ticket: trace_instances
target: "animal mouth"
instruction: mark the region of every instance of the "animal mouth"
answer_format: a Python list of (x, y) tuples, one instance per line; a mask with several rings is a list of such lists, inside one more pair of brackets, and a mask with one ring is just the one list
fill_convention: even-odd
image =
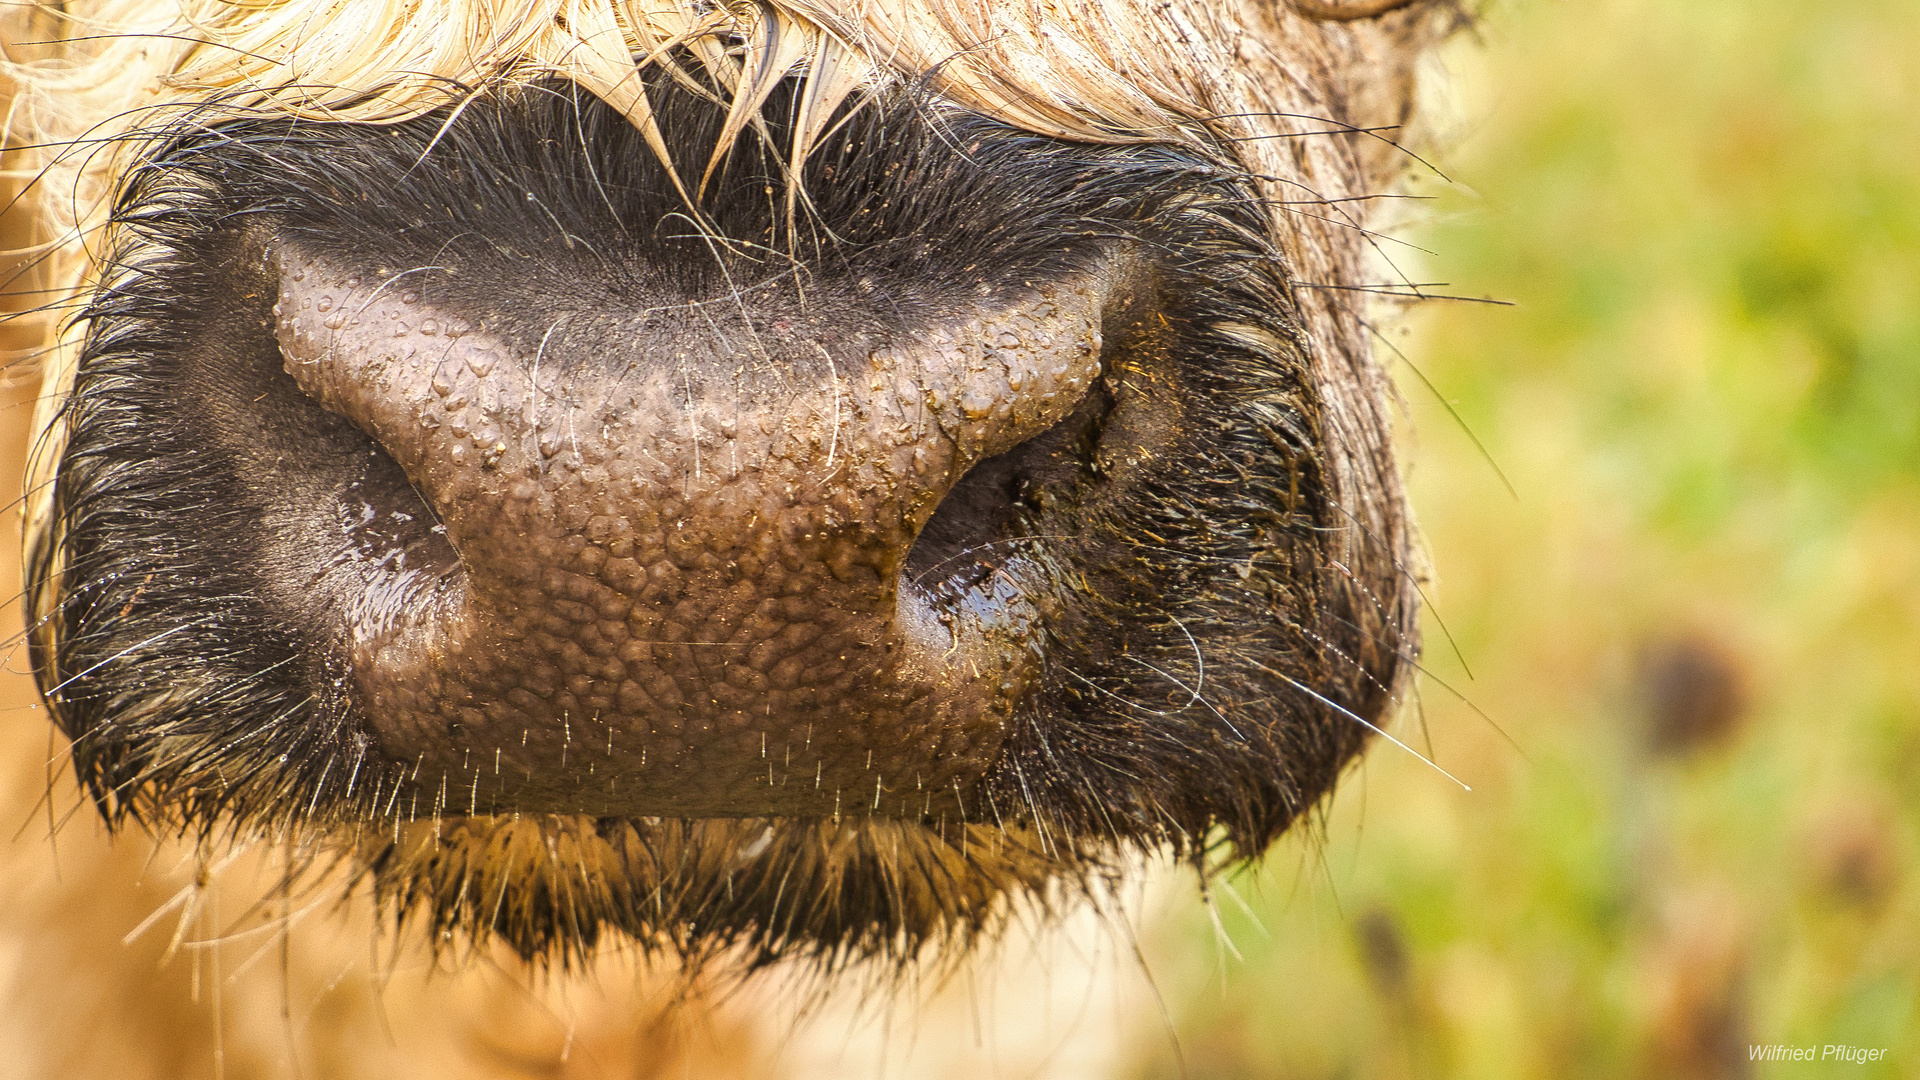
[[(262, 253), (277, 274), (275, 333), (285, 372), (304, 394), (372, 439), (369, 475), (339, 492), (344, 552), (315, 552), (306, 576), (329, 601), (351, 675), (352, 703), (390, 762), (453, 779), (469, 813), (590, 811), (605, 816), (836, 816), (846, 810), (930, 819), (984, 814), (970, 788), (991, 768), (1043, 661), (1040, 602), (995, 560), (985, 575), (969, 556), (1009, 511), (1008, 464), (1070, 417), (1100, 376), (1104, 326), (1135, 300), (1131, 271), (1111, 257), (1066, 278), (917, 300), (909, 317), (877, 320), (844, 298), (747, 285), (751, 308), (717, 297), (672, 301), (639, 289), (591, 312), (561, 311), (538, 337), (463, 303), (445, 267), (368, 271), (287, 245)], [(916, 542), (936, 517), (932, 540), (915, 559)]]

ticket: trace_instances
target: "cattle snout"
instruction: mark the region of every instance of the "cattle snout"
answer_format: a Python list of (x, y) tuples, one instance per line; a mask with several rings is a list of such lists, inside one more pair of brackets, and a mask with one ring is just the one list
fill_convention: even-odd
[[(966, 597), (908, 573), (908, 552), (944, 497), (977, 463), (1009, 450), (1065, 420), (1101, 371), (1102, 321), (1122, 274), (1112, 263), (1060, 279), (905, 302), (903, 315), (874, 315), (870, 298), (801, 296), (774, 286), (688, 301), (633, 294), (620, 305), (562, 312), (537, 334), (492, 303), (465, 303), (442, 267), (368, 271), (296, 250), (277, 251), (276, 333), (287, 372), (306, 394), (364, 431), (402, 470), (427, 511), (371, 504), (360, 516), (417, 518), (409, 545), (364, 544), (359, 575), (340, 575), (352, 689), (389, 757), (441, 767), (495, 769), (487, 794), (518, 809), (713, 816), (838, 814), (843, 807), (918, 815), (962, 809), (965, 790), (994, 763), (1010, 713), (1036, 675), (1035, 602), (1011, 588), (987, 617), (961, 610)], [(399, 610), (352, 594), (411, 588)]]

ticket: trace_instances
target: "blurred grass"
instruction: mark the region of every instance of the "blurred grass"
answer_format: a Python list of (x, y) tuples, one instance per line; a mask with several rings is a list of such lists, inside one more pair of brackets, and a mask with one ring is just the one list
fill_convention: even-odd
[[(1426, 679), (1400, 731), (1473, 786), (1468, 794), (1393, 746), (1377, 745), (1328, 811), (1321, 840), (1297, 839), (1233, 882), (1215, 904), (1229, 947), (1200, 919), (1155, 943), (1155, 975), (1175, 1017), (1188, 1077), (1213, 1078), (1920, 1076), (1920, 434), (1920, 5), (1908, 0), (1763, 5), (1746, 0), (1495, 0), (1477, 36), (1448, 51), (1463, 128), (1441, 141), (1448, 182), (1418, 179), (1434, 213), (1410, 238), (1436, 253), (1418, 273), (1518, 305), (1430, 304), (1406, 318), (1406, 349), (1514, 482), (1516, 500), (1430, 392), (1405, 371), (1413, 494), (1438, 571), (1434, 599), (1473, 677), (1430, 619), (1428, 665), (1472, 706)], [(1887, 1048), (1887, 1060), (1863, 1065), (1750, 1063), (1751, 1043)], [(1147, 1078), (1180, 1075), (1165, 1036), (1142, 1032)]]

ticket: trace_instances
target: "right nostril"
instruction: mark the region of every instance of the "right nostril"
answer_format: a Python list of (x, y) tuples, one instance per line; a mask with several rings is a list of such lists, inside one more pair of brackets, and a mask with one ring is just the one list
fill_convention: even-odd
[(995, 564), (998, 545), (1026, 532), (1022, 517), (1033, 511), (1071, 500), (1081, 485), (1089, 480), (1089, 463), (1097, 446), (1099, 425), (1113, 404), (1103, 384), (1096, 381), (1071, 412), (1056, 425), (1003, 453), (978, 461), (944, 496), (914, 542), (905, 563), (906, 579), (924, 588), (946, 580), (970, 583)]

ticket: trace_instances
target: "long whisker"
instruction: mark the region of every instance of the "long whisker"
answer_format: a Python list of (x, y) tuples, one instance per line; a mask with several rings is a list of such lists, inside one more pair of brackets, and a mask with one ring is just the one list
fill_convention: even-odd
[(1378, 726), (1287, 675), (1257, 662), (1253, 665), (1279, 678), (1300, 691), (1378, 735), (1424, 763), (1468, 792), (1472, 790), (1470, 786), (1421, 753)]

